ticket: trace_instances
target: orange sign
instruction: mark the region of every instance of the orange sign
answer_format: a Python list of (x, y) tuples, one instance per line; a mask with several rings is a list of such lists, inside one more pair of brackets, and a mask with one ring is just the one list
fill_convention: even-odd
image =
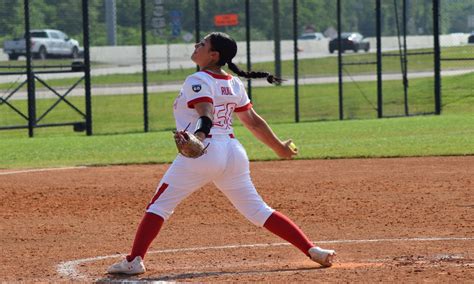
[(238, 19), (238, 14), (222, 14), (218, 15), (215, 15), (214, 20), (215, 26), (219, 27), (222, 26), (235, 26), (239, 24)]

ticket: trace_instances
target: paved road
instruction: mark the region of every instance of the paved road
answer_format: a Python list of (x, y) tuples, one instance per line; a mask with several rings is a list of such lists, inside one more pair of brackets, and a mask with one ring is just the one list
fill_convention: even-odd
[[(132, 62), (124, 60), (116, 62), (117, 66), (107, 66), (91, 67), (91, 76), (95, 76), (117, 74), (125, 74), (142, 73), (142, 68), (141, 61), (136, 60)], [(188, 57), (180, 57), (178, 58), (172, 58), (172, 61), (168, 64), (164, 58), (150, 58), (147, 63), (147, 70), (150, 71), (167, 70), (169, 66), (171, 69), (192, 68), (196, 66)], [(46, 74), (42, 74), (41, 76), (44, 80), (67, 78), (79, 78), (83, 76), (82, 71), (77, 73), (68, 73)], [(337, 56), (338, 53), (330, 54), (326, 51), (322, 52), (317, 51), (309, 53), (302, 52), (298, 54), (298, 58), (300, 59), (320, 58)], [(16, 82), (27, 77), (23, 75), (2, 75), (0, 78), (0, 83), (5, 83)], [(261, 55), (252, 58), (252, 63), (269, 62), (274, 61), (274, 56), (272, 52), (267, 55)], [(294, 60), (294, 54), (287, 52), (282, 54), (282, 60)], [(246, 61), (242, 62), (236, 61), (236, 63), (242, 66), (246, 66)], [(394, 50), (393, 48), (384, 48), (383, 51), (389, 51)], [(349, 53), (347, 56), (358, 55), (354, 53)], [(375, 53), (375, 51), (373, 50), (368, 53)]]
[[(143, 86), (138, 84), (136, 85), (130, 85), (102, 87), (92, 87), (92, 96), (107, 95), (118, 95), (139, 94), (143, 94)], [(148, 93), (178, 92), (183, 84), (165, 84), (163, 85), (148, 85)], [(338, 77), (313, 77), (311, 78), (300, 78), (299, 81), (300, 85), (313, 84), (338, 83)], [(345, 75), (344, 81), (349, 82), (352, 80), (359, 82), (366, 81), (376, 81), (376, 75), (357, 75), (350, 78)], [(454, 76), (474, 72), (474, 69), (467, 69), (465, 70), (451, 70), (442, 72), (442, 76)], [(411, 79), (427, 77), (432, 77), (434, 76), (433, 72), (418, 72), (414, 73), (409, 73), (407, 78)], [(37, 98), (53, 98), (57, 96), (48, 90), (37, 90)], [(383, 80), (401, 80), (402, 78), (401, 74), (383, 74)], [(84, 88), (76, 88), (67, 96), (84, 96)], [(27, 96), (26, 92), (17, 92), (9, 100), (25, 99)], [(270, 86), (265, 80), (254, 80), (252, 85), (257, 87), (262, 86)], [(289, 80), (284, 82), (284, 85), (294, 85), (294, 79)], [(68, 90), (65, 88), (60, 88), (57, 90), (60, 94), (64, 94)], [(6, 93), (0, 93), (1, 98), (5, 98), (8, 94)]]

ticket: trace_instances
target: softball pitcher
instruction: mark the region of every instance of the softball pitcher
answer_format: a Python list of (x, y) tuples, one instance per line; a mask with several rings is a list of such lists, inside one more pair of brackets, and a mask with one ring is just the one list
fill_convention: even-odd
[(291, 140), (281, 141), (274, 133), (264, 119), (259, 116), (254, 110), (241, 80), (225, 72), (222, 68), (225, 64), (239, 76), (247, 78), (266, 78), (270, 84), (281, 80), (266, 72), (243, 72), (232, 61), (237, 52), (236, 42), (226, 34), (215, 32), (208, 35), (200, 42), (196, 44), (191, 58), (201, 69), (187, 78), (174, 104), (174, 113), (177, 131), (175, 137), (178, 147), (190, 139), (191, 135), (207, 146), (197, 158), (190, 158), (179, 153), (176, 158), (160, 182), (155, 194), (146, 208), (146, 212), (137, 230), (131, 252), (125, 259), (109, 267), (108, 273), (139, 274), (145, 272), (144, 257), (151, 243), (157, 236), (165, 220), (169, 218), (176, 206), (189, 195), (211, 181), (218, 187), (237, 209), (243, 215), (254, 224), (264, 228), (292, 244), (314, 261), (325, 267), (331, 266), (335, 255), (335, 251), (320, 248), (314, 245), (300, 229), (287, 217), (268, 206), (257, 192), (251, 180), (248, 159), (245, 149), (234, 136), (232, 125), (232, 116), (234, 112), (244, 126), (250, 130), (252, 134), (269, 147), (281, 158), (289, 159), (298, 154), (297, 150), (291, 146)]

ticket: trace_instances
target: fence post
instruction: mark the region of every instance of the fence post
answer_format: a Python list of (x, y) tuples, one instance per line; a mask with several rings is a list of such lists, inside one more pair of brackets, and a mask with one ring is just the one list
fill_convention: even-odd
[(90, 48), (89, 37), (89, 0), (82, 0), (82, 11), (83, 27), (84, 63), (85, 93), (86, 115), (86, 133), (88, 136), (92, 135), (92, 114), (91, 91), (90, 63), (90, 53), (89, 46)]
[(403, 68), (404, 72), (403, 76), (404, 94), (404, 101), (405, 115), (407, 116), (409, 115), (408, 96), (408, 74), (407, 76), (408, 71), (408, 67), (407, 60), (408, 62), (407, 53), (407, 29), (406, 31), (407, 23), (407, 0), (403, 0), (403, 54)]
[[(200, 10), (199, 12), (200, 7), (199, 0), (195, 0), (194, 2), (195, 16), (195, 42), (197, 43), (201, 40), (200, 37)], [(196, 66), (197, 71), (199, 71), (199, 66)]]
[(141, 0), (141, 30), (142, 60), (142, 64), (143, 96), (144, 132), (148, 132), (149, 130), (148, 102), (147, 81), (147, 48), (146, 25), (146, 0)]
[(35, 92), (35, 83), (34, 74), (32, 68), (31, 42), (30, 25), (29, 0), (25, 0), (24, 3), (25, 38), (26, 56), (26, 64), (27, 80), (28, 102), (28, 127), (29, 137), (34, 137), (34, 128), (36, 124), (36, 115)]
[[(246, 41), (247, 61), (247, 71), (250, 72), (251, 70), (251, 58), (250, 37), (250, 5), (249, 1), (251, 0), (246, 0), (245, 3), (245, 9), (246, 29)], [(250, 78), (247, 82), (248, 85), (247, 90), (248, 96), (251, 101), (252, 97), (252, 86)]]
[(297, 1), (299, 0), (293, 0), (293, 30), (294, 52), (294, 80), (295, 102), (295, 122), (299, 122), (300, 120), (299, 105), (299, 96), (298, 75), (299, 77), (298, 70), (298, 23), (297, 19), (298, 15), (298, 10)]
[(382, 77), (382, 58), (381, 35), (381, 5), (380, 0), (376, 0), (376, 35), (377, 41), (376, 39), (377, 49), (377, 114), (378, 118), (383, 118), (383, 110)]
[(339, 119), (342, 120), (344, 119), (343, 106), (343, 88), (342, 67), (342, 53), (341, 48), (342, 50), (341, 37), (341, 5), (340, 1), (342, 0), (337, 0), (337, 25), (338, 43), (337, 41), (338, 47), (338, 71), (339, 93)]
[(434, 45), (434, 75), (435, 107), (435, 114), (440, 116), (441, 112), (441, 78), (440, 71), (441, 73), (440, 58), (440, 54), (439, 29), (439, 0), (433, 0), (433, 23)]
[(279, 10), (280, 12), (279, 4), (279, 0), (273, 0), (273, 16), (274, 40), (275, 72), (275, 76), (279, 78), (281, 78), (281, 40), (280, 23)]

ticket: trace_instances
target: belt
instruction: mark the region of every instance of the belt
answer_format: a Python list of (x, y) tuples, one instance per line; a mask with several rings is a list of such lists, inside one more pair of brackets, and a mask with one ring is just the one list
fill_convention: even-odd
[[(231, 133), (227, 135), (231, 138), (235, 138), (235, 135), (232, 133)], [(214, 135), (209, 134), (205, 137), (208, 138), (212, 138), (213, 136)]]

